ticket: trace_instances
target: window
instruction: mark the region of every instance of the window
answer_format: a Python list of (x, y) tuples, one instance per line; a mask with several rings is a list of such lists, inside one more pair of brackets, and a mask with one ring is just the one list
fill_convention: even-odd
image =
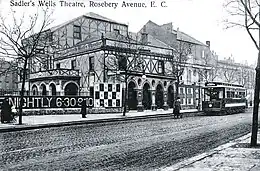
[(89, 59), (89, 69), (90, 71), (94, 71), (94, 56), (90, 56)]
[(158, 73), (163, 74), (164, 74), (164, 61), (160, 60), (158, 62)]
[(185, 105), (185, 99), (183, 98), (179, 99), (181, 100), (181, 104), (184, 105)]
[(192, 104), (192, 99), (190, 98), (188, 98), (187, 104), (190, 104), (188, 105)]
[(192, 94), (192, 89), (190, 88), (188, 88), (187, 91), (188, 94)]
[(119, 68), (119, 70), (126, 70), (127, 68), (127, 60), (126, 56), (120, 56), (118, 60)]
[(60, 69), (60, 63), (56, 63), (56, 69)]
[(197, 72), (195, 68), (193, 71), (193, 76), (196, 76)]
[(120, 30), (118, 29), (114, 29), (114, 31), (118, 36), (120, 34)]
[(73, 35), (73, 37), (76, 39), (81, 39), (81, 27), (76, 25), (74, 25), (73, 32), (74, 30)]
[(202, 50), (202, 58), (205, 58), (205, 52), (206, 51)]
[(75, 69), (76, 67), (76, 60), (72, 60), (71, 63), (71, 69)]
[(184, 94), (184, 89), (182, 88), (178, 89), (180, 90), (180, 94)]
[(49, 33), (48, 37), (50, 42), (54, 41), (53, 40), (53, 32), (52, 32), (50, 33)]

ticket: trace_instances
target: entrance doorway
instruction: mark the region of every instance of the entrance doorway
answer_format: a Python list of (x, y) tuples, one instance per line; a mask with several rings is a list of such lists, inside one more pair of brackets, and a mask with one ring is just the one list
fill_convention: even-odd
[(78, 93), (78, 88), (76, 84), (74, 83), (70, 83), (66, 85), (64, 92), (65, 95), (77, 95)]
[(129, 110), (136, 110), (137, 108), (137, 94), (135, 90), (135, 83), (131, 81), (128, 85), (128, 106)]
[(163, 108), (163, 102), (164, 104), (163, 95), (163, 88), (161, 84), (158, 84), (156, 88), (155, 101), (156, 99), (155, 103), (156, 101), (157, 109), (159, 109)]
[(151, 97), (151, 92), (149, 91), (150, 87), (148, 83), (145, 83), (143, 87), (143, 96), (142, 103), (144, 107), (144, 110), (148, 110), (151, 109), (152, 100)]
[(167, 103), (169, 107), (169, 108), (173, 108), (174, 96), (174, 90), (172, 85), (171, 84), (168, 88), (167, 95), (168, 96)]

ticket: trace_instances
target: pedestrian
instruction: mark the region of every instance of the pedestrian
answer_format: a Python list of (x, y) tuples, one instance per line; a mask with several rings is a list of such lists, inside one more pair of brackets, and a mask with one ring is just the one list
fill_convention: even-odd
[(84, 100), (81, 104), (81, 110), (82, 118), (86, 118), (86, 101)]
[(6, 123), (4, 122), (10, 123), (12, 119), (11, 114), (11, 104), (10, 106), (8, 98), (5, 98), (1, 106), (1, 123)]
[(180, 113), (181, 107), (180, 97), (177, 97), (177, 99), (174, 103), (174, 109), (173, 113), (174, 115), (174, 119), (175, 117), (178, 118), (182, 118), (182, 114)]

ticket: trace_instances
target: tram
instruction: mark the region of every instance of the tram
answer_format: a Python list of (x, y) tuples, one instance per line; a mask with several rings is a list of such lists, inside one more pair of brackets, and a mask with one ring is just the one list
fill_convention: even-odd
[(239, 85), (226, 83), (218, 82), (206, 82), (204, 88), (203, 86), (204, 94), (204, 98), (202, 102), (202, 109), (205, 114), (210, 115), (223, 115), (228, 114), (241, 113), (245, 112), (245, 111), (247, 107), (246, 90), (243, 86)]

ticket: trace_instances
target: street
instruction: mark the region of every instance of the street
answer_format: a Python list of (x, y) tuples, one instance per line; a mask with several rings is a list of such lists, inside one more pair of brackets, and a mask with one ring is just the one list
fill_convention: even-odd
[(0, 133), (0, 151), (1, 155), (0, 170), (153, 170), (172, 165), (182, 160), (204, 152), (250, 132), (252, 119), (252, 112), (225, 116), (205, 116), (187, 117), (180, 119), (167, 118), (151, 119), (137, 121), (117, 122), (97, 124), (84, 125), (65, 127), (40, 129), (25, 131), (5, 133)]

